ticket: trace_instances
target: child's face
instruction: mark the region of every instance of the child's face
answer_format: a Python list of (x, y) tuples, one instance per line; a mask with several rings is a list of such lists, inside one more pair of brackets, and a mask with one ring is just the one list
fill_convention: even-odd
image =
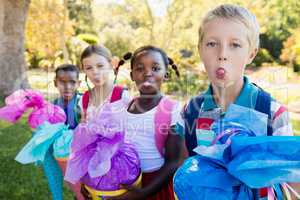
[(203, 39), (199, 45), (200, 54), (209, 78), (212, 84), (219, 87), (227, 87), (231, 85), (235, 84), (243, 79), (244, 70), (246, 65), (252, 62), (256, 54), (256, 50), (250, 50), (250, 46), (247, 37), (247, 29), (242, 23), (228, 19), (216, 18), (209, 22), (204, 25), (203, 30)]
[(163, 60), (162, 56), (159, 52), (153, 51), (146, 51), (140, 53), (135, 60), (132, 67), (131, 77), (132, 79), (136, 84), (141, 94), (153, 95), (157, 94), (160, 90), (161, 85), (165, 78), (166, 72), (166, 67)]
[(113, 75), (113, 69), (111, 63), (103, 56), (96, 54), (92, 54), (91, 56), (87, 57), (82, 60), (83, 69), (86, 74), (88, 78), (94, 85), (95, 86), (102, 86), (110, 80), (110, 79)]
[(55, 85), (57, 88), (59, 92), (61, 97), (66, 101), (70, 101), (75, 93), (80, 84), (80, 81), (78, 80), (77, 73), (73, 71), (58, 71), (58, 72), (54, 81)]

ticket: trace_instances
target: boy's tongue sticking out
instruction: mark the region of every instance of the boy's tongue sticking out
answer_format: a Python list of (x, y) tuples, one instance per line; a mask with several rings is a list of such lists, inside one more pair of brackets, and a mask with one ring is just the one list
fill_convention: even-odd
[(226, 74), (226, 70), (224, 68), (220, 67), (216, 70), (216, 77), (219, 79), (224, 79)]

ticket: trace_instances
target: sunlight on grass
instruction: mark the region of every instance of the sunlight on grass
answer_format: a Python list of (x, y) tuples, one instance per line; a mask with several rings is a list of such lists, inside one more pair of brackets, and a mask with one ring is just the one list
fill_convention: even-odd
[(300, 136), (300, 120), (292, 120), (293, 130), (294, 130), (294, 134)]
[[(0, 199), (19, 200), (19, 199), (30, 200), (46, 200), (51, 199), (51, 195), (49, 191), (46, 179), (43, 172), (42, 168), (33, 164), (24, 165), (17, 163), (14, 159), (17, 154), (30, 138), (32, 133), (27, 124), (27, 119), (23, 118), (19, 122), (14, 125), (1, 121), (0, 122), (0, 171), (1, 175), (0, 184)], [(73, 196), (65, 186), (64, 188), (64, 199), (68, 200), (72, 200)], [(0, 106), (3, 106), (3, 99), (0, 99)]]

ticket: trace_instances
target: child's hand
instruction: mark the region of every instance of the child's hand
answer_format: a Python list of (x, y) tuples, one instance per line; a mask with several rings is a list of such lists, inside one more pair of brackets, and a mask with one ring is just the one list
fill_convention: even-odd
[(81, 184), (81, 191), (80, 191), (83, 196), (84, 196), (85, 200), (92, 200), (92, 198), (88, 191), (87, 190), (84, 186), (85, 185)]
[(295, 200), (299, 199), (300, 195), (299, 196), (300, 192), (300, 183), (288, 183), (291, 187), (291, 189), (295, 191), (293, 192), (291, 192), (291, 200)]
[(82, 117), (80, 121), (80, 123), (87, 123), (87, 119), (84, 117)]
[(141, 188), (134, 186), (132, 186), (122, 185), (122, 189), (127, 189), (125, 190), (129, 191), (124, 194), (116, 197), (112, 197), (106, 198), (104, 199), (111, 200), (142, 200), (146, 199), (145, 192)]

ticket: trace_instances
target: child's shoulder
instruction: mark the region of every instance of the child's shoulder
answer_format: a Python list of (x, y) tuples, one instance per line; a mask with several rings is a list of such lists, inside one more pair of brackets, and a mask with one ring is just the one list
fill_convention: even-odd
[(200, 109), (204, 101), (205, 95), (205, 93), (201, 93), (198, 95), (193, 97), (187, 101), (188, 102), (183, 105), (182, 113), (188, 113), (195, 112), (197, 112), (195, 111), (200, 112)]
[(273, 135), (293, 135), (293, 131), (289, 116), (288, 110), (287, 110), (286, 106), (285, 106), (274, 99), (272, 97), (271, 104), (271, 122), (273, 131)]
[[(275, 99), (272, 95), (261, 88), (257, 86), (259, 89), (258, 95), (256, 103), (256, 108), (259, 107), (266, 107), (269, 109), (268, 113), (270, 114), (269, 119), (271, 122), (273, 130), (273, 134), (277, 134), (276, 132), (282, 128), (284, 127), (288, 127), (290, 126), (290, 122), (287, 107), (282, 104)], [(285, 128), (286, 133), (282, 134), (285, 135), (289, 135), (291, 134), (289, 130)]]
[(166, 112), (170, 114), (171, 118), (171, 124), (174, 123), (179, 120), (180, 117), (181, 119), (181, 114), (183, 107), (181, 102), (170, 97), (164, 96), (163, 97), (158, 106), (159, 110), (158, 108), (157, 111), (164, 112)]
[(173, 112), (179, 108), (182, 108), (182, 103), (179, 101), (170, 97), (164, 95), (161, 100), (157, 106), (158, 107), (163, 107), (167, 106), (171, 108)]

